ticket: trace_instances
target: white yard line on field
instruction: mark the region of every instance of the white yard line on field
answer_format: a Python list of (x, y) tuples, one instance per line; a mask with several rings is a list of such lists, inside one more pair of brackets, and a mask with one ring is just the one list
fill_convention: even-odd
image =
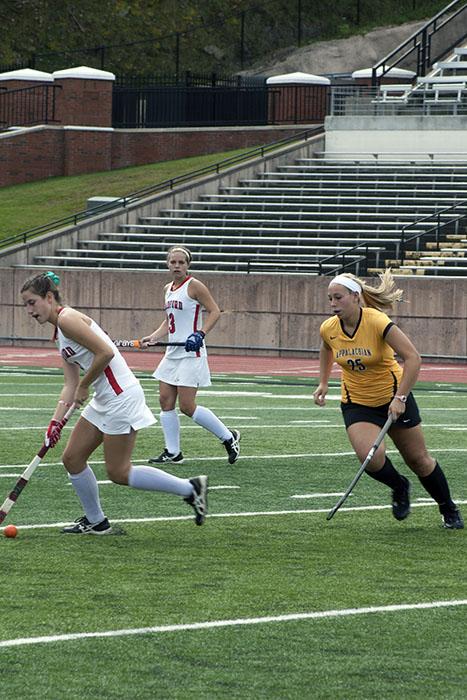
[[(224, 519), (229, 518), (241, 518), (270, 517), (294, 515), (325, 514), (329, 512), (329, 508), (316, 508), (314, 509), (304, 509), (272, 511), (255, 511), (220, 513), (212, 513), (207, 517)], [(179, 516), (156, 516), (136, 518), (111, 518), (112, 523), (117, 523), (121, 524), (184, 521), (192, 521), (194, 517), (191, 514)], [(69, 522), (47, 523), (23, 525), (17, 523), (17, 527), (23, 530), (48, 529), (58, 529), (70, 524)], [(339, 512), (354, 512), (387, 510), (392, 508), (391, 504), (386, 505), (372, 505), (348, 507), (341, 507)], [(431, 503), (412, 503), (412, 508), (420, 508), (437, 506), (433, 500)], [(467, 503), (467, 500), (456, 499), (456, 504), (463, 505)], [(2, 525), (0, 532), (5, 529)]]
[[(236, 485), (219, 485), (215, 486), (209, 486), (209, 491), (218, 490), (223, 490), (240, 489), (240, 486)], [(113, 481), (109, 480), (97, 480), (97, 485), (110, 485), (112, 484), (117, 485)], [(67, 486), (72, 486), (71, 482), (67, 482)], [(17, 475), (9, 475), (12, 476), (20, 476), (19, 474)]]
[[(249, 459), (260, 460), (318, 458), (336, 458), (348, 456), (355, 456), (354, 451), (341, 451), (337, 452), (317, 453), (292, 453), (249, 455), (242, 454), (238, 461), (244, 461)], [(199, 456), (191, 457), (184, 457), (184, 462), (213, 462), (220, 461), (224, 463), (226, 459), (224, 455), (208, 457)], [(467, 448), (443, 448), (439, 447), (432, 450), (435, 453), (467, 453)], [(0, 465), (0, 469), (7, 469), (24, 468), (28, 464), (10, 464)], [(43, 464), (47, 468), (57, 466), (63, 467), (63, 462), (48, 462)], [(104, 460), (94, 460), (89, 462), (90, 466), (95, 466), (104, 464)], [(148, 460), (140, 459), (134, 459), (133, 464), (146, 464)], [(393, 449), (386, 450), (387, 454), (399, 454), (397, 450)], [(172, 464), (172, 469), (177, 465)]]
[(339, 497), (343, 495), (343, 492), (332, 492), (328, 493), (319, 493), (299, 494), (295, 494), (290, 496), (290, 498), (297, 499), (309, 499), (325, 497)]
[[(43, 430), (47, 428), (46, 424), (39, 426), (0, 426), (0, 431), (7, 431), (11, 432), (15, 431), (32, 430)], [(461, 423), (457, 424), (449, 423), (433, 423), (431, 424), (426, 422), (422, 424), (426, 428), (436, 428), (451, 429), (456, 428), (465, 430), (465, 424)], [(274, 424), (274, 423), (251, 426), (253, 430), (264, 429), (290, 429), (292, 421), (282, 424)], [(327, 424), (323, 425), (323, 421), (313, 421), (317, 428), (337, 428), (344, 429), (343, 423), (333, 424)], [(194, 430), (199, 430), (199, 426), (195, 425), (183, 425), (181, 429), (185, 431)], [(298, 429), (311, 427), (308, 423), (304, 424), (293, 422), (293, 427)], [(65, 426), (64, 430), (69, 430), (74, 426)], [(250, 426), (242, 426), (242, 430), (250, 428)], [(153, 426), (156, 429), (161, 429), (160, 425)], [(28, 409), (21, 409), (27, 412)]]
[(427, 610), (466, 606), (467, 599), (436, 601), (414, 603), (409, 603), (316, 611), (248, 618), (242, 618), (150, 626), (146, 627), (89, 632), (71, 633), (32, 637), (26, 637), (0, 641), (0, 648), (82, 640), (93, 638), (110, 638), (187, 631), (277, 623), (308, 620), (318, 620), (370, 614), (392, 613), (416, 610)]

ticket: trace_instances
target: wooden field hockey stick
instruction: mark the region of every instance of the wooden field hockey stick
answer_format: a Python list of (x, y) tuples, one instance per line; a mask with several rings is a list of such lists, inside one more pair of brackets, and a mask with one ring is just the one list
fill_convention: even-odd
[[(17, 500), (19, 496), (29, 481), (32, 475), (41, 462), (43, 458), (50, 448), (45, 442), (34, 458), (24, 471), (7, 497), (0, 508), (0, 525), (4, 521), (9, 512)], [(66, 423), (67, 423), (77, 407), (77, 405), (73, 404), (60, 422), (63, 428)]]
[[(144, 348), (139, 340), (127, 340), (117, 339), (113, 341), (116, 347), (121, 348), (127, 348), (144, 349)], [(151, 347), (155, 346), (164, 347), (181, 346), (179, 347), (185, 346), (185, 342), (160, 342), (158, 341), (154, 343), (149, 343), (144, 347)]]
[(346, 500), (361, 477), (392, 424), (394, 419), (391, 413), (389, 417), (378, 435), (375, 442), (368, 453), (368, 454), (346, 491), (333, 508), (329, 512), (326, 519), (330, 520)]

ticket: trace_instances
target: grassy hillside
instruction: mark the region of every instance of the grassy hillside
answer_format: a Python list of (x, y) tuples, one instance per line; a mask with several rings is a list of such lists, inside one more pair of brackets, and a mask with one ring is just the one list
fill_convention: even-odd
[(109, 196), (122, 197), (143, 188), (204, 167), (253, 148), (199, 156), (135, 167), (131, 167), (110, 171), (77, 176), (59, 177), (15, 186), (0, 188), (0, 240), (29, 229), (73, 214), (86, 209), (86, 201), (91, 196)]

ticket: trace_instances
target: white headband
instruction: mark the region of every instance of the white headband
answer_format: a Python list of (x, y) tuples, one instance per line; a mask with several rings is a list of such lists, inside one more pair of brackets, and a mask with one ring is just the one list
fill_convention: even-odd
[(329, 285), (338, 284), (343, 286), (353, 292), (362, 293), (362, 287), (358, 282), (351, 278), (341, 274), (337, 276), (332, 279)]

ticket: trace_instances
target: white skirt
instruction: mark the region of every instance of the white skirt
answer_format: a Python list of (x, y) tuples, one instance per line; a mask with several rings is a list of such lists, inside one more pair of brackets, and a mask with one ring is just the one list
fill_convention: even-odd
[(207, 356), (193, 357), (189, 356), (179, 359), (171, 359), (164, 357), (159, 364), (152, 376), (158, 380), (173, 386), (196, 387), (203, 387), (211, 385), (211, 379)]
[(110, 435), (128, 434), (132, 429), (136, 431), (149, 426), (157, 422), (151, 411), (146, 404), (143, 390), (140, 385), (136, 384), (103, 404), (92, 399), (83, 410), (81, 415), (103, 433)]

